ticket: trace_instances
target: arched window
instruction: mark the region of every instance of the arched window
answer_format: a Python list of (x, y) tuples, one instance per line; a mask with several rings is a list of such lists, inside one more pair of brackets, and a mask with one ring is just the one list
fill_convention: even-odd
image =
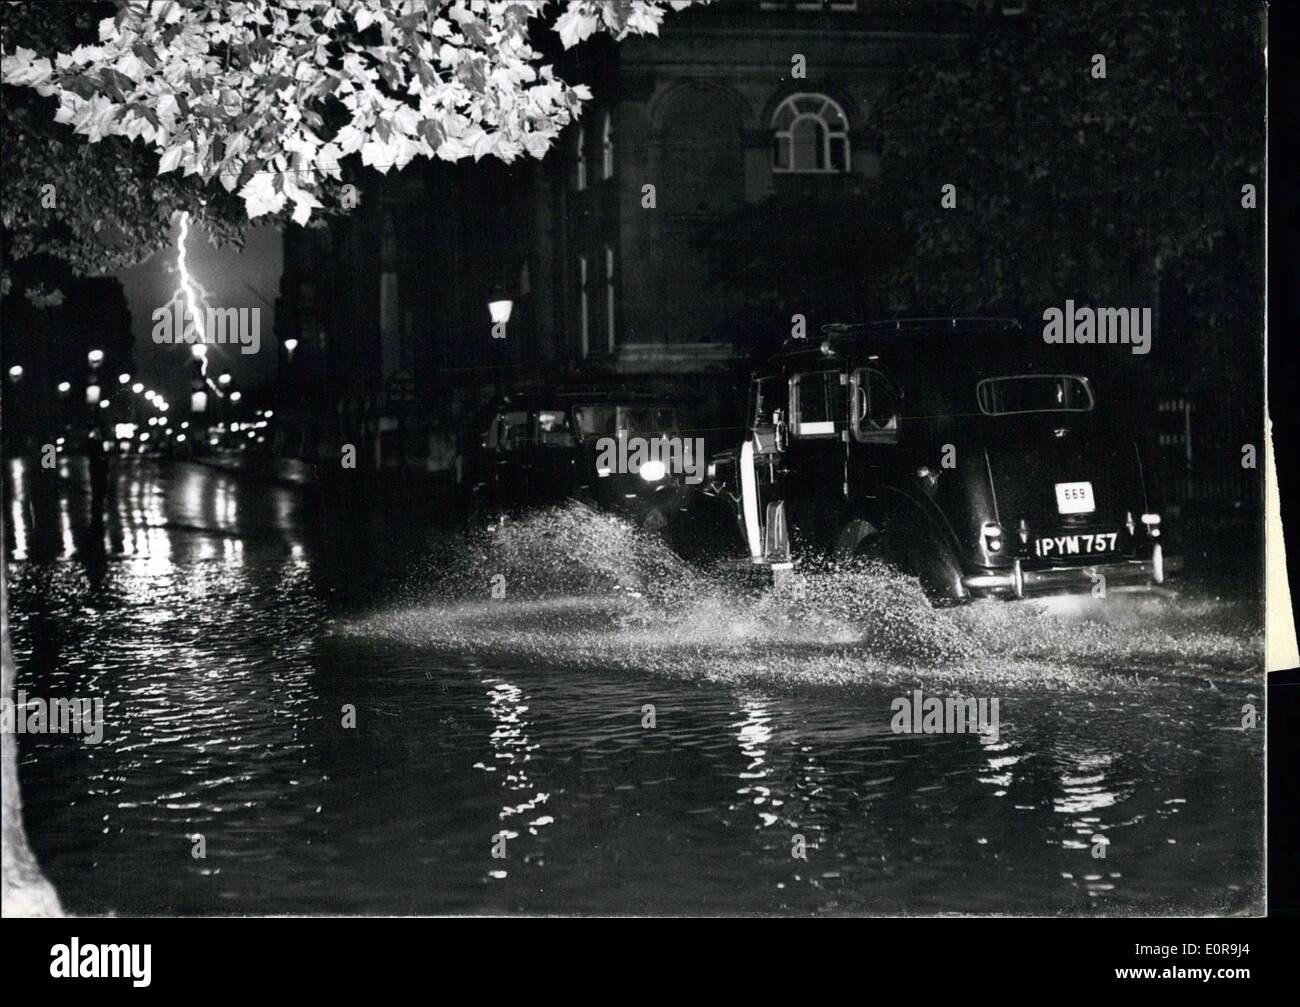
[(774, 140), (773, 171), (789, 173), (846, 173), (850, 167), (850, 150), (847, 120), (841, 108), (833, 99), (820, 94), (798, 93), (787, 97), (777, 109), (772, 121)]
[(613, 177), (614, 171), (614, 151), (612, 125), (612, 120), (610, 114), (606, 112), (603, 119), (602, 136), (602, 179), (609, 179)]

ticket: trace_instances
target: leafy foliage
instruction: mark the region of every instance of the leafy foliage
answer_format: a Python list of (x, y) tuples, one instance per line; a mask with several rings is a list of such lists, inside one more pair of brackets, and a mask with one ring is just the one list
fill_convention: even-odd
[[(1149, 303), (1153, 284), (1176, 261), (1188, 289), (1226, 274), (1224, 252), (1260, 219), (1241, 211), (1241, 185), (1262, 180), (1264, 83), (1260, 12), (1244, 4), (1138, 4), (1085, 0), (1070, 4), (1034, 4), (1030, 15), (1016, 21), (996, 17), (980, 20), (970, 48), (953, 67), (911, 66), (877, 109), (887, 201), (900, 208), (902, 228), (915, 247), (881, 282), (892, 305), (928, 304), (959, 310), (1037, 310), (1066, 296), (1112, 303)], [(957, 209), (938, 209), (943, 184), (957, 186)], [(1093, 76), (1095, 53), (1106, 57), (1106, 78)]]
[(159, 156), (158, 171), (218, 181), (227, 193), (238, 193), (251, 220), (290, 208), (293, 220), (305, 224), (320, 207), (323, 187), (341, 179), (341, 159), (356, 152), (364, 164), (385, 172), (422, 156), (450, 160), (491, 155), (509, 161), (523, 154), (540, 157), (591, 96), (588, 88), (562, 82), (529, 41), (530, 21), (539, 17), (551, 25), (567, 49), (601, 30), (619, 40), (631, 34), (656, 33), (667, 9), (683, 10), (694, 0), (566, 0), (561, 4), (532, 0), (265, 0), (216, 4), (193, 0), (120, 4), (115, 17), (100, 21), (97, 44), (81, 45), (50, 57), (20, 45), (2, 60), (3, 81), (58, 98), (57, 118), (94, 143), (115, 137), (142, 141)]
[[(0, 279), (0, 292), (8, 291), (10, 263), (39, 254), (55, 256), (80, 274), (105, 272), (141, 261), (167, 242), (174, 213), (187, 209), (217, 242), (238, 243), (247, 224), (241, 203), (223, 192), (203, 193), (197, 181), (176, 175), (158, 177), (158, 155), (123, 138), (111, 137), (92, 145), (54, 121), (54, 102), (22, 88), (6, 88), (0, 116), (0, 137), (4, 150), (4, 170), (0, 174), (0, 221), (3, 235), (5, 272)], [(113, 8), (106, 4), (48, 4), (6, 3), (0, 29), (0, 44), (7, 48), (15, 45), (50, 55), (93, 38), (98, 17)]]

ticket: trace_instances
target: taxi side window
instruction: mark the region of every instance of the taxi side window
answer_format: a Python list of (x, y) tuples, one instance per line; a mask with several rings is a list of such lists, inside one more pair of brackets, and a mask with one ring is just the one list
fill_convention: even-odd
[(846, 414), (846, 389), (839, 371), (820, 371), (800, 374), (791, 379), (790, 431), (793, 436), (803, 438), (832, 437), (837, 436), (844, 423)]
[(782, 377), (774, 376), (760, 379), (753, 385), (752, 422), (754, 426), (771, 426), (774, 421), (773, 417), (776, 410), (780, 410), (784, 417), (787, 406), (787, 383)]
[(579, 432), (583, 438), (613, 436), (617, 433), (617, 409), (612, 405), (581, 405), (574, 408)]
[(859, 440), (883, 441), (893, 443), (897, 441), (901, 409), (901, 392), (891, 378), (882, 371), (875, 368), (863, 368), (855, 372), (853, 384), (854, 396), (853, 422), (855, 435)]
[(540, 410), (537, 414), (537, 421), (540, 444), (544, 447), (571, 447), (575, 442), (573, 429), (567, 412), (563, 410)]
[(507, 451), (518, 450), (529, 445), (529, 413), (521, 411), (500, 413), (494, 418), (488, 439), (488, 448)]

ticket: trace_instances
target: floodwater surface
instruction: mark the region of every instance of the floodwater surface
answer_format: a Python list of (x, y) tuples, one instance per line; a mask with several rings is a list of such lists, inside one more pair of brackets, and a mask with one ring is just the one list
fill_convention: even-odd
[[(96, 697), (104, 702), (104, 740), (34, 733), (19, 737), (28, 828), (35, 851), (68, 909), (77, 913), (872, 913), (1201, 914), (1258, 912), (1262, 903), (1263, 730), (1242, 725), (1261, 704), (1262, 642), (1256, 605), (1187, 583), (1177, 592), (931, 609), (912, 582), (874, 565), (804, 570), (780, 591), (753, 589), (681, 558), (615, 519), (572, 504), (471, 532), (438, 530), (427, 516), (350, 510), (200, 465), (136, 462), (115, 470), (105, 526), (90, 526), (82, 468), (74, 460), (54, 474), (7, 462), (4, 506), (19, 687), (31, 697)], [(996, 719), (966, 733), (926, 733), (901, 704), (959, 697), (979, 701)]]

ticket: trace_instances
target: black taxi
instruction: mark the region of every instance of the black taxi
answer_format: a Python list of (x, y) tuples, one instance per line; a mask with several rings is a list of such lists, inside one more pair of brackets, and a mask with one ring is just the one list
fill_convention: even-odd
[(792, 340), (752, 377), (747, 435), (739, 447), (710, 461), (705, 493), (731, 504), (750, 563), (789, 569), (791, 546), (823, 548), (839, 558), (876, 554), (916, 577), (935, 601), (958, 601), (977, 596), (1021, 597), (1042, 592), (1105, 591), (1108, 586), (1163, 583), (1166, 572), (1159, 515), (1151, 505), (1137, 442), (1090, 378), (1086, 356), (1048, 355), (1038, 334), (1024, 331), (1015, 320), (942, 318), (825, 326), (821, 340)]
[(498, 399), (476, 421), (469, 450), (463, 456), (463, 481), (470, 491), (472, 510), (498, 512), (577, 499), (628, 518), (646, 530), (667, 535), (678, 516), (687, 510), (691, 493), (703, 483), (706, 462), (701, 445), (681, 437), (675, 405), (650, 394), (611, 388), (562, 386), (554, 389), (518, 391)]

